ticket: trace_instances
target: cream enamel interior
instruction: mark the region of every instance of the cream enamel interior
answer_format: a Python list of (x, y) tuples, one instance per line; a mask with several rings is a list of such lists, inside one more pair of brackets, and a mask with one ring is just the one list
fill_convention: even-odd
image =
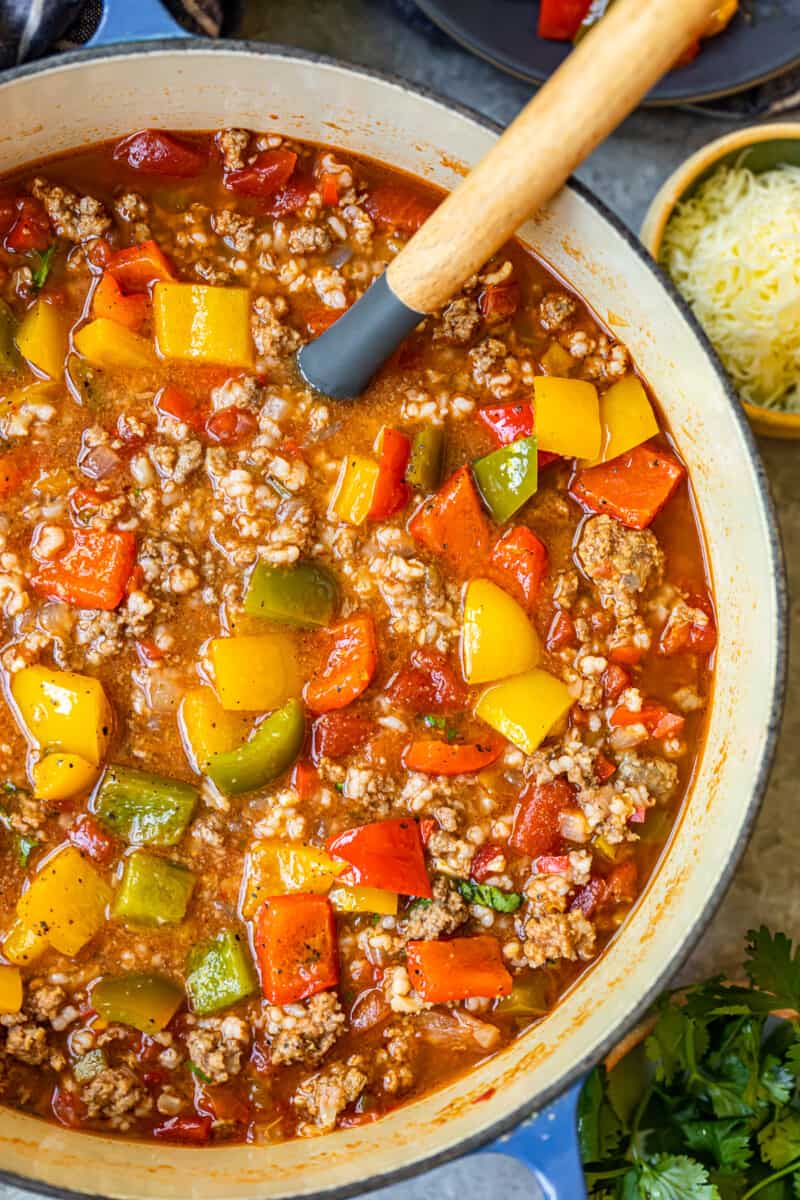
[[(719, 372), (677, 304), (621, 234), (579, 193), (569, 188), (523, 234), (623, 337), (660, 398), (692, 474), (709, 550), (720, 618), (717, 684), (707, 745), (680, 829), (647, 892), (608, 951), (546, 1022), (467, 1078), (377, 1123), (319, 1139), (272, 1146), (203, 1150), (127, 1143), (80, 1135), (2, 1109), (0, 1120), (0, 1169), (41, 1185), (116, 1197), (283, 1197), (360, 1187), (388, 1173), (408, 1170), (464, 1141), (475, 1140), (522, 1108), (535, 1108), (558, 1091), (568, 1077), (598, 1054), (642, 1006), (720, 890), (746, 828), (763, 772), (781, 672), (781, 567), (758, 471), (741, 419), (735, 416)], [(146, 125), (202, 130), (228, 124), (275, 130), (364, 152), (450, 187), (457, 183), (459, 165), (472, 163), (486, 150), (494, 135), (468, 117), (394, 84), (329, 64), (262, 51), (196, 48), (146, 51), (59, 65), (3, 83), (0, 171), (99, 138), (112, 137)]]

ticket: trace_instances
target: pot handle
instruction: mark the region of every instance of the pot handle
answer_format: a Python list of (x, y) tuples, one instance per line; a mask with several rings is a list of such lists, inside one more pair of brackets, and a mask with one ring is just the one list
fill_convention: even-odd
[(98, 28), (85, 45), (93, 48), (122, 42), (163, 38), (188, 37), (192, 36), (177, 23), (159, 0), (113, 0), (103, 0), (103, 10)]
[(587, 1195), (577, 1131), (577, 1107), (584, 1080), (582, 1079), (548, 1106), (530, 1117), (510, 1133), (483, 1147), (480, 1153), (498, 1153), (512, 1157), (527, 1167), (534, 1175), (546, 1200), (585, 1200)]

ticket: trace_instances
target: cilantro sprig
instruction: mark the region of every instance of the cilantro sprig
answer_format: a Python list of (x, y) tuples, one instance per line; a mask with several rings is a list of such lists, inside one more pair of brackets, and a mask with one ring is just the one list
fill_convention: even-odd
[[(761, 928), (748, 934), (745, 972), (752, 986), (731, 986), (718, 977), (660, 1001), (652, 1034), (608, 1072), (601, 1065), (588, 1078), (579, 1104), (579, 1134), (590, 1200), (797, 1200), (800, 1196), (800, 1019), (791, 1014), (800, 1011), (800, 947), (794, 949), (789, 938)], [(782, 1019), (770, 1015), (780, 1009), (790, 1014)]]

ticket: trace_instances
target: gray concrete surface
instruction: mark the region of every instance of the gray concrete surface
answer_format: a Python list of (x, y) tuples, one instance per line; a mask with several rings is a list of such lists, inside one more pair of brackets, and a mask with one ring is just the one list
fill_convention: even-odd
[[(242, 32), (246, 36), (305, 48), (404, 76), (475, 108), (500, 123), (507, 123), (531, 95), (527, 85), (503, 75), (437, 34), (431, 39), (421, 22), (409, 25), (390, 0), (250, 0)], [(762, 921), (800, 937), (800, 888), (794, 891), (800, 854), (800, 816), (797, 812), (797, 781), (800, 776), (800, 676), (795, 653), (792, 662), (787, 713), (771, 785), (754, 837), (728, 896), (684, 974), (689, 975), (737, 968), (745, 930)], [(643, 110), (631, 117), (614, 136), (587, 161), (577, 174), (636, 231), (654, 193), (673, 168), (694, 149), (731, 128), (727, 121), (677, 111)], [(414, 1181), (370, 1194), (377, 1200), (464, 1200), (532, 1200), (540, 1193), (525, 1168), (507, 1159), (491, 1156), (452, 1164)], [(789, 442), (763, 441), (761, 445), (778, 508), (787, 551), (792, 592), (798, 594), (800, 557), (793, 562), (792, 552), (800, 532), (800, 475), (796, 467), (799, 449)], [(27, 1200), (27, 1193), (0, 1185), (0, 1200)]]

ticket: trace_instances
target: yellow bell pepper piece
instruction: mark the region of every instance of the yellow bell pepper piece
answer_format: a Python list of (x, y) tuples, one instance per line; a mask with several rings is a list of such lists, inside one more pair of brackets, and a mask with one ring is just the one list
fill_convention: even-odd
[(11, 1014), (19, 1012), (22, 1006), (23, 995), (22, 976), (17, 966), (0, 965), (0, 1014)]
[(547, 376), (537, 376), (534, 381), (535, 431), (539, 450), (549, 451), (567, 457), (594, 458), (599, 455), (601, 447), (601, 432), (598, 393), (591, 382)]
[(232, 366), (249, 367), (253, 364), (253, 347), (250, 326), (250, 291), (245, 288), (212, 286), (186, 283), (160, 282), (154, 286), (153, 307), (156, 341), (159, 353), (166, 358), (200, 361)]
[(570, 709), (573, 699), (564, 683), (544, 670), (535, 669), (526, 673), (491, 686), (482, 692), (475, 709), (475, 714), (504, 736), (526, 754), (532, 754), (553, 727)]
[(541, 647), (538, 635), (521, 606), (500, 587), (486, 579), (476, 579), (469, 583), (465, 598), (461, 642), (462, 663), (465, 679), (470, 684), (490, 682), (530, 670), (540, 662)]
[(372, 913), (382, 915), (396, 915), (398, 906), (398, 897), (396, 893), (368, 886), (356, 886), (334, 885), (329, 894), (329, 898), (335, 911), (341, 913)]
[(56, 752), (45, 755), (32, 769), (32, 777), (35, 798), (50, 801), (59, 801), (68, 799), (92, 788), (97, 779), (99, 772), (98, 766), (77, 755)]
[(593, 465), (597, 462), (606, 462), (621, 455), (657, 434), (659, 427), (651, 405), (641, 381), (635, 375), (628, 375), (610, 387), (600, 398), (600, 416), (602, 428), (602, 446), (599, 458), (584, 465)]
[(72, 845), (66, 845), (43, 865), (17, 903), (17, 916), (26, 926), (45, 935), (49, 944), (60, 953), (73, 957), (99, 930), (106, 920), (106, 909), (112, 897), (111, 889), (97, 872)]
[(179, 712), (179, 726), (195, 769), (202, 774), (213, 755), (230, 751), (247, 739), (251, 721), (243, 715), (227, 711), (222, 706), (214, 691), (209, 687), (199, 687), (190, 690), (183, 698)]
[(40, 298), (28, 310), (17, 332), (16, 345), (22, 355), (33, 367), (53, 380), (62, 378), (64, 371), (64, 363), (67, 350), (67, 328), (61, 311), (55, 306)]
[(285, 842), (275, 839), (254, 841), (249, 850), (242, 899), (242, 911), (245, 918), (250, 919), (267, 897), (298, 891), (326, 894), (347, 864), (333, 859), (323, 850), (312, 846)]
[(12, 678), (11, 691), (21, 722), (32, 740), (42, 748), (76, 755), (96, 766), (101, 762), (105, 754), (112, 726), (112, 712), (101, 683), (94, 678), (76, 673), (55, 670), (40, 666), (23, 668)]
[(48, 938), (43, 934), (37, 932), (29, 927), (21, 920), (16, 920), (3, 941), (2, 948), (3, 954), (10, 962), (23, 966), (36, 961), (49, 947)]
[(108, 318), (97, 318), (79, 328), (72, 340), (76, 351), (94, 365), (103, 368), (149, 369), (155, 367), (155, 357), (149, 341), (119, 323)]
[(280, 706), (288, 699), (300, 696), (301, 682), (293, 644), (285, 634), (264, 634), (264, 635), (213, 639), (210, 645), (210, 655), (214, 673), (216, 691), (222, 706), (226, 710), (267, 712)]
[(363, 524), (371, 507), (379, 471), (378, 464), (365, 456), (353, 454), (343, 458), (331, 501), (331, 509), (339, 519), (357, 525)]

